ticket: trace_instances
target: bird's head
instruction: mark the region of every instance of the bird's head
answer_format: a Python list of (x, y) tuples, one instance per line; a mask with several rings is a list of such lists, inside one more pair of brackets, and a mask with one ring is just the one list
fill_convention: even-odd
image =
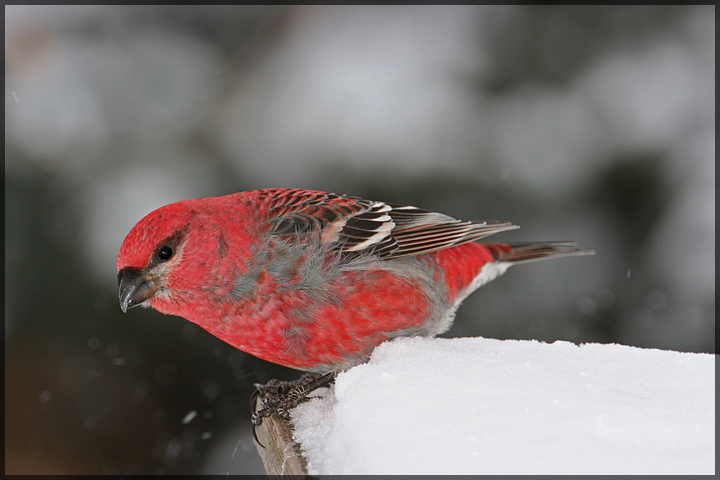
[(164, 206), (150, 213), (133, 227), (122, 244), (117, 262), (120, 305), (123, 311), (139, 305), (150, 306), (164, 313), (177, 314), (183, 311), (183, 304), (200, 304), (213, 295), (228, 295), (232, 290), (237, 276), (247, 270), (247, 259), (251, 256), (253, 240), (257, 234), (252, 227), (255, 218), (242, 202), (238, 202), (234, 196), (227, 196), (183, 201)]
[(139, 305), (148, 306), (150, 300), (169, 294), (169, 285), (172, 281), (173, 274), (182, 262), (189, 237), (187, 234), (197, 213), (188, 202), (179, 202), (174, 204), (164, 206), (150, 213), (134, 226), (125, 239), (121, 247), (117, 262), (120, 305), (123, 311)]

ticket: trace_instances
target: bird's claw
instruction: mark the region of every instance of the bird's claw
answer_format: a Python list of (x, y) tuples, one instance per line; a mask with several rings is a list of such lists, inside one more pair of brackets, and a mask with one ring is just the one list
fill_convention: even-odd
[[(256, 427), (262, 424), (264, 418), (276, 413), (286, 420), (290, 420), (289, 410), (307, 400), (307, 395), (317, 389), (328, 385), (335, 379), (334, 371), (323, 375), (308, 373), (303, 375), (300, 379), (292, 381), (281, 381), (274, 379), (265, 384), (255, 384), (256, 389), (251, 398), (251, 428), (253, 437), (258, 444), (265, 448), (256, 435)], [(256, 404), (259, 397), (259, 405)]]

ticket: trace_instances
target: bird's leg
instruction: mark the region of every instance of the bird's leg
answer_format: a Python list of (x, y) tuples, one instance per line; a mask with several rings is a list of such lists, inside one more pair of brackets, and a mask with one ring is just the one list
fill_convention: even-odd
[[(331, 372), (326, 374), (306, 373), (300, 379), (292, 381), (281, 381), (274, 379), (265, 384), (255, 384), (256, 389), (251, 398), (251, 408), (252, 414), (251, 418), (253, 438), (262, 446), (257, 437), (255, 427), (261, 425), (264, 418), (276, 413), (286, 420), (290, 419), (289, 410), (295, 407), (307, 399), (307, 395), (317, 389), (328, 385), (334, 381), (335, 373)], [(259, 396), (261, 400), (259, 407), (255, 412), (256, 400)]]

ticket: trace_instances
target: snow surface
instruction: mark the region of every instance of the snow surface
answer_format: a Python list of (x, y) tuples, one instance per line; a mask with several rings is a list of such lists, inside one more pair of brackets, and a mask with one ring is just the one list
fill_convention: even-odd
[(644, 349), (620, 345), (556, 343), (475, 338), (400, 338), (377, 347), (369, 362), (338, 375), (334, 388), (318, 390), (317, 396), (292, 411), (296, 440), (300, 443), (312, 474), (715, 474), (715, 355)]

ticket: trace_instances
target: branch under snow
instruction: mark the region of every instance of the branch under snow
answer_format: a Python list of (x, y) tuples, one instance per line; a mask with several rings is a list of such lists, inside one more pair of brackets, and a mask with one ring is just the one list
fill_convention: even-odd
[(361, 365), (339, 375), (333, 388), (318, 390), (317, 397), (293, 410), (294, 436), (308, 462), (309, 474), (715, 474), (715, 355), (673, 352), (616, 345), (556, 343), (468, 338), (449, 339), (403, 338), (378, 346), (368, 364)]

